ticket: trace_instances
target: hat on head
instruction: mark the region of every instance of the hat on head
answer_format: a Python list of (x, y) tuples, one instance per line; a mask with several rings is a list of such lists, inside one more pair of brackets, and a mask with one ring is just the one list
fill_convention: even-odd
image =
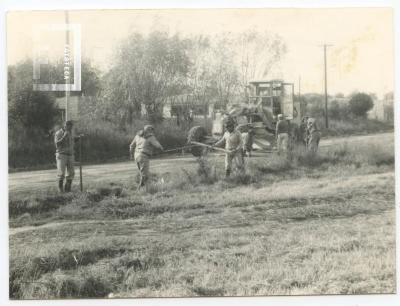
[(143, 129), (143, 133), (145, 137), (148, 137), (153, 135), (154, 133), (154, 127), (151, 125), (145, 125)]
[(154, 131), (154, 127), (151, 125), (145, 125), (143, 129), (144, 132)]

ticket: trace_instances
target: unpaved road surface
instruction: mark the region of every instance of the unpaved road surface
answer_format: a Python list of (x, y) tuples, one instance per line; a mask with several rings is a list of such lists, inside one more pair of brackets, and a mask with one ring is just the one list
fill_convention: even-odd
[[(83, 182), (98, 183), (104, 181), (116, 181), (116, 177), (119, 182), (129, 182), (129, 180), (134, 180), (137, 174), (137, 168), (133, 161), (125, 161), (127, 162), (112, 163), (97, 165), (88, 165), (83, 167)], [(9, 173), (9, 192), (24, 192), (35, 189), (45, 189), (56, 185), (57, 181), (56, 168), (49, 170), (44, 170)], [(379, 134), (322, 139), (320, 146), (324, 148), (348, 142), (349, 145), (356, 143), (360, 143), (382, 145), (392, 142), (394, 138), (394, 133), (382, 133)], [(195, 158), (188, 153), (184, 156), (177, 156), (158, 159), (156, 158), (151, 161), (152, 172), (167, 172), (178, 167), (189, 167), (195, 163)], [(79, 184), (79, 170), (76, 166), (76, 171), (75, 184)], [(255, 157), (265, 156), (265, 153), (255, 153)]]

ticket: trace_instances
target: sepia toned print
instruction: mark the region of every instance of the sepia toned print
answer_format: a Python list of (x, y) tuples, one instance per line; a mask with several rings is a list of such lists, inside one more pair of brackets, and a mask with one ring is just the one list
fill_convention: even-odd
[(311, 9), (218, 9), (11, 11), (7, 15), (9, 198), (9, 299), (120, 298), (159, 297), (391, 294), (396, 293), (395, 229), (394, 112), (394, 52), (393, 11), (389, 8), (317, 8)]

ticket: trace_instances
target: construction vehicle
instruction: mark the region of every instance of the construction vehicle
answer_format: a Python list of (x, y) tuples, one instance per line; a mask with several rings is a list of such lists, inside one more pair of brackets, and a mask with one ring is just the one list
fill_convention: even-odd
[[(274, 150), (276, 146), (275, 128), (278, 114), (283, 114), (286, 120), (290, 122), (291, 131), (290, 134), (292, 142), (300, 141), (301, 137), (299, 129), (301, 118), (300, 102), (294, 102), (294, 84), (285, 82), (281, 80), (264, 81), (251, 81), (247, 87), (247, 96), (242, 103), (228, 103), (227, 108), (225, 112), (217, 112), (213, 121), (211, 135), (210, 137), (204, 127), (198, 126), (193, 127), (189, 132), (188, 137), (188, 142), (200, 142), (206, 144), (212, 144), (222, 136), (224, 132), (224, 124), (226, 120), (233, 119), (237, 127), (240, 132), (246, 132), (251, 128), (254, 134), (254, 149), (269, 151)], [(202, 156), (206, 151), (204, 146), (195, 146), (191, 148), (191, 153), (196, 156)]]

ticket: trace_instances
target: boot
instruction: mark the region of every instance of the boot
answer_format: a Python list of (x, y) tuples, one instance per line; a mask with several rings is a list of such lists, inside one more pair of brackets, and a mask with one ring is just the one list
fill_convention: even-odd
[(64, 187), (65, 192), (71, 192), (71, 187), (72, 181), (71, 179), (67, 179), (66, 181), (65, 188)]
[(230, 177), (231, 170), (229, 169), (227, 169), (225, 175), (226, 178)]
[(58, 183), (59, 192), (63, 193), (62, 192), (64, 191), (63, 184), (63, 179), (60, 179)]

